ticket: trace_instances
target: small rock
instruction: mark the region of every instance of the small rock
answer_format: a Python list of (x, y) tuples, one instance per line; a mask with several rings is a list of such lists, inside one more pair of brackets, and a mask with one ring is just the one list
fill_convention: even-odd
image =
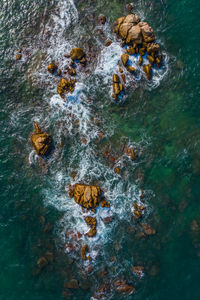
[(38, 265), (40, 269), (42, 269), (48, 265), (48, 260), (44, 257), (42, 257), (38, 259), (37, 264)]
[(111, 40), (107, 40), (105, 43), (105, 46), (108, 47), (112, 44), (112, 41)]
[(120, 168), (119, 167), (115, 167), (114, 170), (116, 174), (120, 174)]
[(103, 26), (106, 22), (106, 17), (104, 15), (100, 15), (99, 20), (99, 21)]
[(22, 56), (21, 53), (17, 53), (19, 54), (16, 54), (16, 60), (20, 60)]
[[(129, 55), (127, 54), (122, 54), (121, 56), (121, 60), (124, 66), (126, 66), (128, 62), (129, 58)], [(113, 79), (113, 81), (114, 81), (114, 80)]]
[(77, 280), (75, 279), (73, 279), (68, 282), (64, 284), (64, 287), (70, 289), (79, 289), (79, 285)]
[(57, 64), (56, 64), (53, 62), (51, 62), (48, 66), (48, 70), (51, 74), (55, 74), (54, 73), (58, 68)]

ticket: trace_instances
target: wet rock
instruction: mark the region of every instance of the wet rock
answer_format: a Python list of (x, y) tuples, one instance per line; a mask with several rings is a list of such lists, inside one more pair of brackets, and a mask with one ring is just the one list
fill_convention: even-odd
[(50, 264), (51, 263), (54, 261), (54, 256), (52, 252), (48, 251), (47, 251), (44, 256)]
[(51, 146), (52, 140), (51, 136), (47, 133), (41, 130), (41, 129), (35, 121), (34, 123), (35, 130), (31, 135), (31, 142), (37, 154), (43, 156), (49, 152)]
[(81, 60), (85, 55), (85, 53), (82, 48), (75, 48), (71, 50), (70, 55), (72, 60)]
[(61, 76), (61, 71), (62, 70), (58, 69), (57, 74), (57, 76)]
[(144, 71), (148, 80), (151, 80), (152, 78), (152, 69), (151, 64), (147, 64), (149, 65), (144, 65), (143, 67), (143, 71)]
[(143, 63), (143, 59), (141, 55), (139, 58), (139, 62), (138, 63), (140, 67)]
[(86, 260), (87, 259), (86, 255), (89, 251), (89, 248), (87, 244), (85, 245), (81, 248), (81, 256), (83, 260)]
[(58, 68), (58, 66), (53, 62), (51, 62), (48, 66), (48, 70), (51, 74), (55, 74), (54, 73)]
[(86, 58), (84, 56), (80, 61), (81, 64), (85, 66), (86, 62)]
[(157, 43), (151, 43), (147, 44), (147, 53), (151, 55), (159, 52), (160, 48), (160, 45)]
[(96, 228), (97, 222), (96, 218), (92, 217), (85, 217), (85, 221), (91, 228), (87, 234), (88, 237), (94, 237), (96, 234)]
[(144, 22), (140, 22), (139, 25), (141, 29), (142, 34), (144, 42), (150, 43), (154, 41), (155, 39), (154, 31), (153, 31), (152, 27), (149, 26), (148, 23)]
[(76, 70), (74, 68), (70, 68), (68, 71), (69, 75), (71, 76), (75, 76), (76, 74)]
[(65, 78), (61, 78), (58, 84), (57, 89), (58, 95), (59, 93), (61, 97), (64, 97), (65, 94), (69, 92), (73, 92), (75, 87), (75, 79), (72, 79), (68, 80)]
[(152, 66), (154, 63), (154, 58), (150, 55), (148, 55), (147, 58), (149, 61)]
[(124, 83), (126, 83), (126, 79), (125, 74), (121, 74), (121, 78)]
[(140, 56), (144, 56), (145, 54), (145, 50), (146, 52), (145, 48), (140, 48), (139, 51)]
[(135, 70), (136, 69), (132, 66), (128, 66), (126, 67), (127, 71), (130, 71), (128, 72), (133, 73)]
[[(124, 66), (126, 67), (127, 64), (129, 59), (129, 55), (127, 54), (122, 54), (121, 56), (121, 60)], [(115, 75), (115, 74), (114, 73), (114, 75)], [(114, 81), (114, 80), (113, 79), (113, 81)]]
[(112, 44), (112, 41), (111, 40), (107, 40), (105, 43), (105, 46), (108, 47)]
[(101, 207), (106, 208), (104, 207), (109, 208), (110, 206), (109, 202), (105, 201), (107, 200), (102, 200), (100, 204), (101, 204)]
[(123, 70), (120, 66), (119, 71), (121, 73), (123, 73)]
[(40, 269), (42, 269), (48, 265), (48, 260), (44, 257), (42, 257), (38, 259), (37, 264)]
[(22, 56), (21, 53), (17, 53), (16, 56), (16, 60), (21, 60)]
[(114, 170), (116, 174), (120, 174), (120, 168), (119, 167), (115, 167)]
[(132, 47), (128, 47), (126, 50), (129, 55), (132, 55), (136, 53), (136, 49)]
[(117, 74), (113, 74), (113, 82), (115, 83), (119, 83), (120, 81), (120, 79), (118, 75)]
[(65, 283), (64, 286), (65, 288), (72, 289), (79, 289), (79, 285), (77, 280), (75, 279), (71, 279), (70, 281)]
[(103, 26), (106, 22), (106, 17), (104, 15), (100, 15), (99, 20), (99, 21)]
[(145, 234), (150, 235), (155, 235), (156, 231), (153, 229), (148, 225), (144, 223), (141, 224), (144, 230)]

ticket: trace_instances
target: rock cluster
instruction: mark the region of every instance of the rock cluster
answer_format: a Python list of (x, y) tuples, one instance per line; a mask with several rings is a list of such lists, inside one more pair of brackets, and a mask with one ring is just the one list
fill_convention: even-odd
[(91, 228), (87, 234), (88, 237), (94, 237), (96, 234), (96, 228), (97, 222), (96, 218), (89, 216), (87, 217), (85, 217), (85, 221), (87, 224), (87, 225), (91, 227)]
[(43, 156), (49, 152), (51, 146), (52, 140), (52, 139), (49, 133), (42, 131), (36, 122), (34, 122), (35, 131), (32, 133), (31, 138), (31, 142), (37, 154)]
[(140, 18), (135, 14), (130, 14), (123, 17), (118, 18), (118, 19), (114, 24), (114, 31), (122, 40), (122, 46), (127, 45), (127, 50), (126, 48), (127, 53), (121, 56), (121, 60), (124, 66), (130, 72), (134, 72), (134, 68), (128, 65), (129, 56), (127, 55), (139, 54), (139, 61), (138, 63), (141, 67), (143, 63), (143, 57), (147, 52), (147, 59), (149, 60), (149, 64), (143, 66), (143, 70), (148, 80), (152, 80), (152, 66), (154, 65), (159, 68), (162, 63), (162, 55), (159, 53), (160, 49), (160, 45), (155, 42), (155, 36), (154, 31), (150, 25), (145, 22), (141, 22)]
[(57, 90), (58, 94), (62, 97), (64, 97), (65, 94), (69, 92), (70, 92), (70, 93), (74, 91), (75, 85), (76, 80), (75, 79), (71, 79), (61, 78), (58, 83)]
[(117, 100), (119, 96), (123, 90), (123, 86), (118, 75), (117, 74), (113, 74), (113, 93), (112, 97)]

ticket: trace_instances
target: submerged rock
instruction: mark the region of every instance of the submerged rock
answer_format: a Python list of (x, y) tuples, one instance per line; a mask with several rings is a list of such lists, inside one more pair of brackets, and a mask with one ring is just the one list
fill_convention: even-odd
[(71, 50), (70, 55), (71, 59), (74, 60), (81, 60), (85, 55), (85, 53), (82, 48), (75, 48)]
[(42, 257), (38, 259), (37, 264), (40, 269), (42, 269), (48, 265), (48, 260), (44, 257)]
[(64, 286), (65, 288), (72, 289), (79, 289), (79, 285), (77, 280), (75, 279), (71, 279), (70, 281), (65, 283)]
[(114, 282), (114, 286), (117, 288), (117, 292), (121, 294), (121, 293), (130, 294), (135, 292), (135, 288), (132, 286), (127, 284), (126, 281), (118, 280)]
[(35, 131), (32, 133), (31, 138), (31, 142), (37, 154), (43, 156), (49, 152), (51, 146), (52, 140), (51, 135), (47, 133), (42, 131), (36, 122), (34, 122)]

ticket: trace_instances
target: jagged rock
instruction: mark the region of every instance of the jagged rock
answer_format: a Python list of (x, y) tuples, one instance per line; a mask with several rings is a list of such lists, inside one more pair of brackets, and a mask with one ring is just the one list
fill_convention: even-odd
[(59, 93), (62, 97), (68, 92), (72, 92), (74, 91), (75, 83), (75, 79), (71, 79), (69, 80), (65, 78), (61, 78), (58, 84), (57, 89), (58, 95)]
[(51, 136), (47, 133), (42, 131), (36, 122), (34, 122), (35, 131), (31, 134), (31, 142), (37, 154), (43, 156), (50, 150), (50, 145), (51, 147), (52, 140)]
[(87, 225), (91, 227), (91, 228), (87, 234), (88, 237), (94, 237), (96, 234), (96, 228), (97, 222), (96, 218), (88, 216), (89, 217), (85, 217), (85, 221), (87, 224)]
[(114, 170), (116, 174), (120, 174), (120, 168), (119, 167), (115, 167)]
[(100, 204), (101, 204), (101, 207), (105, 207), (109, 208), (110, 206), (109, 202), (105, 201), (107, 200), (102, 200)]
[(147, 64), (149, 65), (144, 65), (143, 67), (143, 71), (144, 71), (148, 80), (151, 80), (152, 78), (152, 69), (151, 64)]
[[(127, 54), (122, 54), (121, 56), (121, 60), (124, 66), (126, 66), (128, 62), (129, 58), (129, 55)], [(113, 79), (113, 81), (114, 81), (114, 80)]]
[(81, 256), (83, 260), (86, 260), (87, 259), (86, 254), (88, 251), (89, 253), (89, 248), (87, 244), (85, 245), (81, 248)]
[(136, 49), (132, 47), (130, 47), (126, 49), (127, 53), (130, 55), (132, 55), (136, 53)]
[(53, 62), (51, 62), (48, 66), (48, 70), (52, 75), (58, 68), (58, 66)]
[(126, 83), (126, 79), (125, 74), (121, 74), (121, 78), (124, 83)]
[(57, 76), (61, 76), (61, 71), (62, 70), (58, 69), (57, 74)]
[(85, 53), (82, 48), (75, 48), (71, 50), (70, 55), (72, 60), (81, 60), (85, 55)]
[(128, 32), (127, 38), (126, 39), (126, 43), (128, 43), (133, 42), (137, 44), (141, 44), (142, 42), (142, 36), (141, 27), (138, 25), (134, 25), (133, 27), (133, 24)]
[(144, 42), (145, 42), (149, 43), (154, 41), (155, 39), (154, 31), (153, 31), (152, 27), (149, 26), (148, 23), (144, 22), (140, 22), (139, 25), (141, 29), (142, 34)]

